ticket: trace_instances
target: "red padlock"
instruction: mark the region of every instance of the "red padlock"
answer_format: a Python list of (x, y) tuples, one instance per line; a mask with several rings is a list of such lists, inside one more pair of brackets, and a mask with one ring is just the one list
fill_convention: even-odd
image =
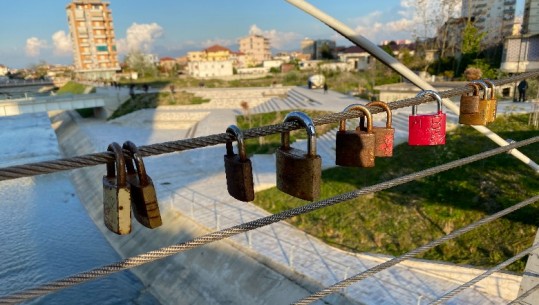
[(416, 97), (421, 97), (427, 95), (431, 95), (436, 98), (438, 105), (437, 113), (433, 114), (417, 115), (417, 106), (412, 106), (412, 114), (409, 118), (409, 145), (420, 146), (443, 145), (445, 144), (446, 130), (446, 114), (442, 112), (442, 98), (437, 92), (430, 90), (426, 90), (419, 93)]

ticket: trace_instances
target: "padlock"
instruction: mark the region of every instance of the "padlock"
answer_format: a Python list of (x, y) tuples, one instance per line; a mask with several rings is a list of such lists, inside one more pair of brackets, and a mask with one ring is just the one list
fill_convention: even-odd
[(471, 114), (461, 113), (459, 116), (459, 123), (469, 125), (483, 125), (483, 126), (487, 124), (487, 118), (489, 111), (489, 102), (487, 99), (487, 86), (484, 82), (476, 80), (471, 82), (479, 87), (481, 87), (483, 91), (483, 95), (480, 99), (478, 103), (478, 112)]
[(234, 154), (231, 140), (226, 142), (226, 155), (224, 155), (225, 171), (226, 176), (228, 193), (233, 197), (241, 201), (248, 202), (254, 200), (254, 188), (251, 159), (247, 158), (243, 135), (242, 132), (236, 125), (232, 125), (227, 128), (226, 132), (234, 136), (238, 144), (238, 154)]
[(128, 141), (123, 144), (123, 148), (131, 153), (130, 159), (126, 162), (127, 172), (127, 182), (130, 188), (131, 196), (131, 205), (133, 209), (133, 213), (135, 218), (139, 223), (148, 228), (153, 229), (162, 225), (162, 221), (157, 198), (155, 187), (151, 177), (147, 175), (143, 160), (138, 151), (138, 149), (134, 143)]
[(489, 123), (495, 121), (497, 113), (497, 100), (495, 96), (495, 85), (488, 79), (483, 79), (483, 80), (490, 88), (490, 97), (488, 101), (487, 119), (487, 123)]
[(446, 115), (442, 110), (442, 98), (437, 92), (430, 90), (426, 90), (421, 92), (416, 96), (420, 97), (427, 95), (431, 95), (435, 97), (437, 101), (437, 113), (433, 114), (417, 115), (417, 107), (415, 104), (412, 108), (412, 116), (409, 117), (409, 139), (408, 144), (418, 146), (444, 145), (446, 136)]
[(360, 125), (354, 130), (346, 130), (346, 120), (340, 120), (339, 129), (336, 136), (336, 165), (352, 167), (375, 167), (375, 135), (373, 131), (373, 127), (372, 116), (369, 110), (364, 106), (357, 104), (352, 104), (344, 109), (343, 114), (352, 110), (359, 110), (366, 116), (366, 126), (360, 122)]
[(131, 230), (131, 201), (130, 190), (126, 180), (126, 165), (122, 149), (119, 144), (114, 142), (108, 146), (108, 151), (114, 152), (115, 158), (115, 162), (107, 162), (107, 174), (103, 178), (103, 194), (104, 216), (104, 222), (107, 228), (113, 232), (120, 235), (130, 234)]
[(386, 122), (386, 127), (381, 127), (373, 126), (372, 130), (375, 135), (375, 157), (390, 157), (392, 156), (394, 141), (394, 134), (395, 130), (392, 127), (392, 114), (391, 110), (388, 105), (384, 102), (380, 101), (375, 101), (367, 104), (366, 107), (373, 106), (378, 106), (385, 110), (387, 115)]
[(472, 83), (468, 83), (467, 86), (470, 86), (474, 88), (472, 95), (467, 94), (463, 94), (460, 99), (460, 114), (474, 114), (478, 112), (479, 110), (479, 103), (480, 99), (479, 94), (479, 89), (476, 84)]
[(292, 196), (305, 200), (312, 201), (320, 196), (321, 173), (322, 158), (316, 152), (316, 133), (313, 121), (304, 113), (296, 111), (286, 115), (284, 122), (289, 122), (293, 121), (305, 127), (307, 132), (307, 136), (308, 150), (306, 151), (290, 147), (289, 138), (290, 132), (281, 132), (281, 145), (276, 151), (276, 172), (277, 188), (282, 191)]

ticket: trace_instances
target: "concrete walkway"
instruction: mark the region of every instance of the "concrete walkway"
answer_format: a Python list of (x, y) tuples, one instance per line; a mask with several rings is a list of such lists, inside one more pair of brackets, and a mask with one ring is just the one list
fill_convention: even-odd
[[(236, 201), (227, 194), (223, 160), (225, 152), (224, 144), (180, 153), (147, 158), (146, 167), (157, 187), (160, 203), (187, 216), (208, 229), (218, 230), (270, 215), (253, 204)], [(388, 256), (349, 253), (329, 246), (315, 238), (285, 223), (281, 222), (232, 238), (239, 247), (256, 254), (259, 260), (285, 268), (323, 286), (328, 286), (388, 260)], [(155, 110), (142, 110), (106, 124), (91, 121), (83, 123), (82, 127), (92, 140), (94, 147), (105, 147), (112, 141), (124, 141), (128, 139), (140, 145), (176, 140), (180, 138), (206, 135), (224, 132), (227, 126), (235, 123), (235, 116), (241, 110), (223, 106), (212, 110), (206, 104), (198, 107), (160, 107)], [(417, 304), (430, 302), (446, 292), (482, 273), (479, 269), (462, 267), (447, 263), (413, 260), (398, 265), (350, 287), (343, 292), (350, 298), (362, 304)], [(367, 103), (360, 100), (331, 91), (324, 95), (323, 91), (294, 87), (283, 100), (271, 96), (264, 101), (257, 100), (251, 109), (255, 112), (296, 109), (313, 109), (339, 112), (351, 103)], [(516, 297), (521, 278), (513, 275), (498, 273), (477, 284), (476, 289), (468, 289), (452, 299), (447, 304), (505, 304)], [(254, 155), (252, 159), (256, 190), (261, 190), (275, 185), (275, 161), (273, 155)], [(334, 130), (326, 135), (319, 135), (318, 146), (326, 168), (334, 166)], [(393, 112), (394, 126), (397, 130), (396, 144), (406, 141), (407, 135), (409, 109), (400, 109)], [(528, 112), (531, 104), (500, 102), (499, 112)], [(158, 128), (166, 115), (173, 121), (183, 121), (182, 116), (189, 117), (191, 112), (193, 123), (172, 128)], [(419, 111), (434, 111), (436, 105), (423, 105)], [(385, 121), (385, 115), (376, 115), (376, 121)], [(454, 122), (456, 117), (448, 114), (448, 121)], [(231, 97), (228, 102), (236, 103)]]

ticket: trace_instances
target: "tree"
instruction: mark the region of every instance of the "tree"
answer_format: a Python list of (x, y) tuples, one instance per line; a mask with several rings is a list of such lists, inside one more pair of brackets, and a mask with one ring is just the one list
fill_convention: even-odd
[(146, 55), (139, 51), (132, 51), (125, 56), (124, 62), (129, 69), (136, 72), (141, 75), (145, 77), (152, 76), (156, 75), (157, 71), (157, 67), (150, 61), (148, 60)]
[(479, 31), (469, 20), (464, 29), (463, 33), (463, 37), (461, 50), (463, 55), (464, 54), (477, 55), (480, 50), (482, 40), (487, 33), (479, 33)]

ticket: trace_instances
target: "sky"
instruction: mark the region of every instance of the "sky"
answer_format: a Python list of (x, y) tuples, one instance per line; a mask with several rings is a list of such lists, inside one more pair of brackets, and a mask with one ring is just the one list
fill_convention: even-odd
[[(351, 44), (327, 26), (284, 0), (200, 0), (196, 1), (178, 0), (108, 0), (113, 16), (116, 39), (121, 62), (130, 49), (156, 54), (160, 57), (183, 57), (188, 51), (201, 50), (217, 43), (233, 50), (238, 50), (237, 41), (251, 33), (261, 34), (269, 38), (273, 51), (288, 51), (299, 50), (301, 40), (305, 38), (336, 40), (337, 44), (347, 46)], [(11, 68), (25, 68), (43, 62), (51, 64), (72, 64), (72, 53), (65, 7), (71, 0), (35, 0), (13, 1), (3, 0), (0, 22), (0, 63)], [(419, 35), (421, 26), (416, 13), (416, 0), (309, 0), (310, 3), (377, 44), (384, 40), (413, 39)], [(523, 0), (517, 0), (517, 15), (522, 4)], [(439, 1), (426, 0), (435, 3)]]

